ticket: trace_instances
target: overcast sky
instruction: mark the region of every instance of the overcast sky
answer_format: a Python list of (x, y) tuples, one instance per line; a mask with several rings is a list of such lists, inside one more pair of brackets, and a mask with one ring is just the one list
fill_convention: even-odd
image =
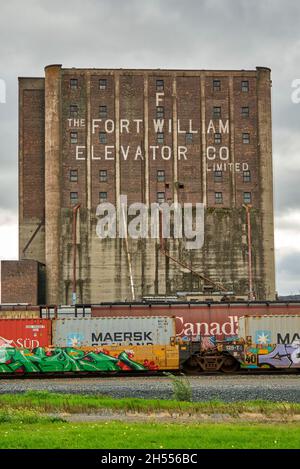
[(291, 99), (292, 81), (300, 76), (300, 2), (296, 0), (181, 0), (25, 0), (11, 0), (1, 3), (0, 18), (0, 79), (6, 82), (6, 104), (0, 104), (0, 259), (17, 258), (17, 122), (17, 76), (42, 76), (45, 64), (60, 63), (65, 67), (71, 67), (219, 69), (252, 69), (259, 65), (272, 68), (273, 91), (273, 149), (274, 169), (276, 241), (277, 288), (280, 294), (300, 293), (300, 263), (300, 104), (294, 104)]

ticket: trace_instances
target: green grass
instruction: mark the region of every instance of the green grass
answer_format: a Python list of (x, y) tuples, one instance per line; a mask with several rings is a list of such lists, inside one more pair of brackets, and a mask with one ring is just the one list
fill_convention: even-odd
[(296, 414), (300, 414), (300, 403), (260, 401), (240, 401), (227, 403), (222, 401), (192, 402), (188, 402), (171, 400), (152, 400), (133, 398), (114, 399), (108, 396), (72, 395), (62, 394), (47, 392), (38, 392), (34, 391), (16, 395), (10, 394), (4, 394), (0, 395), (0, 409), (22, 409), (43, 412), (91, 413), (103, 409), (110, 409), (124, 412), (128, 411), (152, 413), (156, 411), (164, 411), (184, 413), (203, 413), (210, 414), (217, 413), (228, 414), (232, 416), (236, 416), (243, 412), (260, 413), (266, 415), (270, 415), (275, 413), (283, 417), (288, 417)]
[(0, 449), (45, 448), (93, 448), (97, 449), (134, 448), (156, 449), (163, 448), (177, 449), (200, 448), (300, 448), (300, 423), (242, 423), (238, 420), (232, 423), (194, 423), (190, 424), (176, 423), (127, 423), (123, 421), (104, 421), (100, 423), (72, 423), (48, 414), (63, 413), (94, 413), (104, 408), (120, 412), (131, 411), (149, 413), (160, 411), (195, 414), (228, 414), (234, 417), (243, 412), (258, 413), (269, 415), (275, 414), (282, 419), (300, 413), (300, 404), (286, 403), (274, 403), (267, 401), (252, 401), (227, 403), (219, 401), (203, 402), (197, 403), (168, 400), (119, 399), (103, 396), (69, 395), (46, 392), (28, 392), (23, 394), (11, 395), (0, 395)]
[(283, 448), (299, 448), (300, 436), (300, 426), (292, 424), (281, 425), (257, 424), (245, 425), (235, 424), (195, 424), (191, 425), (175, 424), (128, 424), (121, 422), (106, 422), (94, 424), (81, 423), (77, 424), (71, 423), (54, 423), (50, 424), (45, 422), (38, 424), (10, 424), (4, 423), (0, 425), (0, 449), (31, 449), (46, 448), (52, 449), (56, 448), (63, 449), (79, 448), (110, 449), (129, 449), (142, 448), (151, 449), (168, 448), (173, 449), (230, 448)]

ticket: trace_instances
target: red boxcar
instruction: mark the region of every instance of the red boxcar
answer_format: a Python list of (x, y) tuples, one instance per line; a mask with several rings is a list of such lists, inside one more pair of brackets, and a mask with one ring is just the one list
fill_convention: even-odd
[(92, 307), (92, 316), (96, 317), (103, 316), (176, 316), (176, 331), (177, 335), (182, 336), (202, 335), (203, 336), (215, 336), (218, 338), (223, 338), (227, 336), (237, 335), (238, 317), (248, 315), (277, 315), (282, 314), (289, 315), (300, 314), (300, 303), (296, 303), (292, 302), (288, 303), (273, 302), (267, 303), (188, 303), (148, 304), (144, 303), (138, 304), (104, 304)]
[(52, 335), (51, 320), (45, 319), (2, 319), (0, 322), (0, 347), (16, 347), (33, 348), (41, 346), (47, 346), (51, 344)]

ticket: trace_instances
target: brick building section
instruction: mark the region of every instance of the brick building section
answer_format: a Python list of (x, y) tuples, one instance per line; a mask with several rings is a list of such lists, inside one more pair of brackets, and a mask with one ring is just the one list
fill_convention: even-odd
[(31, 260), (23, 260), (21, 261), (1, 261), (1, 303), (11, 304), (16, 303), (26, 303), (32, 305), (45, 304), (45, 266), (37, 261)]
[[(168, 202), (203, 202), (205, 206), (205, 242), (202, 250), (186, 251), (182, 241), (170, 239), (166, 242), (172, 256), (189, 265), (196, 271), (217, 282), (222, 282), (228, 291), (234, 291), (236, 295), (246, 296), (249, 289), (247, 247), (247, 234), (244, 204), (245, 193), (251, 193), (252, 254), (254, 291), (258, 299), (275, 299), (272, 170), (271, 110), (271, 82), (269, 69), (221, 71), (66, 69), (57, 64), (45, 68), (45, 78), (20, 78), (19, 172), (20, 176), (20, 258), (36, 259), (47, 264), (47, 303), (67, 303), (71, 302), (72, 264), (72, 203), (70, 197), (76, 195), (81, 206), (77, 220), (77, 299), (82, 303), (131, 299), (131, 294), (127, 253), (122, 238), (99, 240), (96, 235), (96, 209), (101, 194), (115, 206), (121, 194), (127, 194), (128, 202), (155, 203), (160, 192)], [(129, 244), (136, 297), (155, 295), (172, 295), (179, 291), (204, 290), (205, 284), (187, 270), (173, 263), (160, 253), (157, 240), (130, 240)], [(246, 181), (243, 171), (232, 171), (227, 167), (217, 178), (212, 164), (225, 162), (219, 157), (210, 160), (209, 147), (214, 147), (217, 154), (227, 146), (231, 165), (248, 163), (251, 179)], [(158, 119), (158, 112), (162, 112), (165, 123), (162, 142), (158, 144), (158, 135), (154, 130), (153, 119)], [(228, 122), (228, 132), (219, 131), (219, 119)], [(128, 119), (131, 132), (121, 128), (120, 119)], [(179, 157), (179, 148), (187, 146), (188, 158)], [(114, 131), (105, 129), (106, 120), (114, 121)], [(167, 146), (171, 149), (171, 158), (160, 156)], [(134, 158), (137, 146), (142, 148), (143, 158)], [(111, 146), (109, 157), (104, 157), (105, 146)], [(192, 122), (191, 135), (182, 132)], [(157, 146), (155, 160), (149, 146)], [(133, 120), (139, 120), (139, 134), (135, 129)], [(158, 92), (163, 92), (162, 101), (156, 102)], [(158, 179), (158, 171), (164, 172), (164, 180)], [(128, 157), (123, 157), (126, 147), (130, 146)], [(77, 145), (80, 149), (79, 159), (75, 159)], [(95, 128), (91, 125), (93, 119), (99, 119)], [(248, 144), (243, 141), (248, 134)], [(70, 178), (70, 171), (77, 177)]]

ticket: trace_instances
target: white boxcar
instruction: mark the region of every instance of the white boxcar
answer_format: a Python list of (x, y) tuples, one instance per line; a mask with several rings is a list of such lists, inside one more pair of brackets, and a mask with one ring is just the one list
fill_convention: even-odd
[(170, 344), (171, 337), (175, 337), (176, 333), (175, 324), (175, 318), (171, 317), (99, 317), (95, 318), (66, 318), (53, 320), (52, 331), (52, 342), (54, 346), (61, 347), (86, 347), (108, 345), (114, 344), (121, 345), (150, 345), (155, 344), (162, 345), (166, 345)]
[(300, 316), (292, 315), (275, 315), (271, 316), (245, 316), (238, 318), (239, 326), (238, 333), (239, 337), (245, 339), (250, 336), (253, 344), (265, 345), (270, 344), (286, 344), (284, 345), (295, 343), (295, 341), (300, 341)]

